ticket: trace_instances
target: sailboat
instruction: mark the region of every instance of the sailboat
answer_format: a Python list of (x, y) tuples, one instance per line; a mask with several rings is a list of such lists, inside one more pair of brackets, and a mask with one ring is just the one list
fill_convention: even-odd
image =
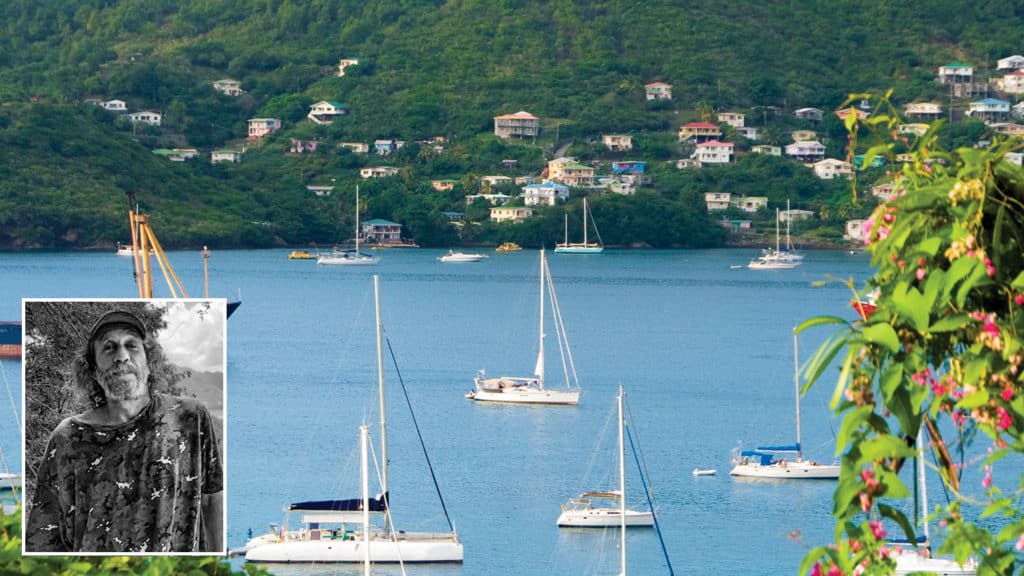
[[(291, 504), (285, 511), (299, 513), (304, 527), (294, 531), (272, 526), (269, 533), (250, 539), (241, 552), (250, 562), (322, 562), (355, 563), (368, 561), (380, 563), (434, 563), (463, 561), (463, 547), (449, 518), (450, 532), (430, 533), (395, 530), (391, 518), (391, 505), (388, 489), (388, 474), (387, 435), (383, 369), (383, 330), (381, 321), (378, 276), (373, 276), (376, 308), (376, 336), (380, 431), (380, 493), (375, 499), (369, 499), (365, 471), (363, 475), (362, 499), (308, 501)], [(370, 527), (369, 514), (383, 518), (380, 526)], [(362, 525), (362, 533), (349, 529), (350, 524)]]
[[(748, 263), (748, 268), (760, 270), (785, 269), (790, 269), (794, 268), (802, 263), (803, 256), (792, 252), (788, 250), (784, 251), (780, 251), (780, 219), (779, 210), (776, 208), (776, 241), (774, 249), (770, 248), (763, 250), (761, 255)], [(789, 224), (787, 219), (787, 245), (790, 241), (788, 231)]]
[[(903, 542), (901, 546), (891, 547), (891, 553), (895, 554), (896, 566), (894, 574), (903, 576), (914, 573), (934, 573), (946, 576), (974, 576), (977, 571), (977, 562), (973, 559), (968, 559), (964, 564), (960, 564), (951, 558), (930, 557), (929, 525), (926, 518), (923, 524), (923, 539), (919, 540), (917, 547)], [(924, 429), (918, 434), (916, 440), (917, 458), (917, 481), (916, 486), (923, 514), (927, 514), (928, 510), (925, 475), (923, 443)]]
[[(540, 249), (539, 337), (538, 354), (533, 375), (524, 377), (504, 376), (493, 378), (485, 377), (484, 371), (480, 370), (474, 380), (475, 388), (466, 394), (467, 398), (478, 401), (513, 403), (574, 405), (578, 403), (580, 390), (575, 367), (547, 263), (544, 249)], [(545, 388), (545, 292), (548, 292), (559, 351), (562, 356), (562, 365), (565, 369), (565, 389), (559, 390)], [(573, 380), (570, 385), (570, 374)]]
[[(617, 399), (618, 415), (618, 466), (619, 486), (617, 490), (600, 492), (586, 492), (577, 498), (570, 499), (567, 505), (563, 505), (562, 511), (557, 520), (558, 527), (595, 527), (654, 526), (654, 514), (651, 510), (641, 511), (626, 508), (625, 461), (625, 428), (623, 406), (623, 390), (620, 385)], [(593, 499), (618, 502), (616, 506), (593, 506)]]
[(600, 236), (595, 222), (594, 226), (599, 241), (595, 243), (589, 242), (588, 237), (588, 215), (593, 220), (586, 197), (583, 197), (583, 243), (570, 243), (568, 239), (568, 214), (565, 215), (565, 234), (563, 243), (557, 243), (554, 252), (559, 253), (584, 254), (595, 254), (603, 252), (603, 246), (600, 241)]
[(376, 255), (365, 254), (360, 251), (360, 239), (361, 233), (359, 227), (359, 214), (360, 210), (359, 197), (359, 187), (356, 185), (355, 204), (355, 245), (354, 249), (339, 248), (337, 247), (327, 254), (320, 254), (317, 258), (317, 263), (324, 265), (373, 265), (380, 263), (380, 257)]
[[(794, 350), (794, 380), (796, 404), (796, 441), (794, 445), (758, 447), (754, 450), (743, 451), (733, 460), (734, 468), (729, 472), (732, 476), (784, 479), (838, 479), (841, 467), (835, 464), (825, 465), (803, 458), (801, 442), (798, 337), (795, 330), (793, 334)], [(779, 457), (780, 454), (794, 454), (791, 460)]]

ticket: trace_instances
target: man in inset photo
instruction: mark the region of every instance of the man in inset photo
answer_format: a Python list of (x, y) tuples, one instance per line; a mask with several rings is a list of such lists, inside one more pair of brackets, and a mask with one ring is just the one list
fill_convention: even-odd
[[(225, 301), (39, 301), (25, 300), (25, 305), (26, 501), (24, 553), (100, 553), (119, 554), (224, 553), (224, 506), (223, 425)], [(209, 366), (186, 367), (205, 358)]]

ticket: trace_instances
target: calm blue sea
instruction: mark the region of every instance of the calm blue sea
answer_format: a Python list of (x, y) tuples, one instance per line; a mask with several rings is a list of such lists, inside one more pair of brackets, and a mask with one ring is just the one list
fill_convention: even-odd
[[(228, 323), (228, 545), (234, 548), (283, 518), (282, 507), (290, 501), (358, 496), (357, 428), (363, 422), (377, 425), (372, 274), (380, 275), (384, 325), (449, 512), (466, 548), (463, 566), (409, 567), (408, 573), (439, 575), (618, 573), (616, 531), (559, 529), (554, 524), (563, 501), (583, 490), (614, 486), (614, 410), (617, 387), (623, 385), (675, 573), (794, 574), (808, 547), (832, 539), (832, 482), (793, 483), (737, 481), (728, 476), (730, 451), (742, 444), (792, 442), (794, 435), (792, 327), (815, 314), (852, 318), (845, 278), (861, 284), (870, 271), (866, 254), (810, 250), (802, 267), (787, 271), (750, 271), (743, 267), (756, 250), (662, 251), (611, 251), (595, 256), (549, 254), (549, 262), (584, 393), (578, 407), (490, 406), (465, 400), (475, 372), (518, 375), (532, 370), (537, 337), (537, 252), (490, 253), (489, 260), (470, 264), (437, 263), (442, 250), (400, 249), (383, 252), (379, 266), (350, 268), (287, 260), (287, 250), (214, 252), (209, 261), (211, 296), (240, 297), (244, 303)], [(130, 260), (107, 253), (0, 254), (0, 319), (19, 319), (22, 297), (133, 297)], [(419, 446), (397, 372), (388, 362), (390, 484), (396, 526), (406, 530), (445, 530), (446, 524)], [(832, 461), (835, 424), (827, 407), (835, 373), (803, 399), (803, 441), (810, 458)], [(654, 530), (629, 531), (627, 547), (631, 574), (667, 574)], [(202, 259), (196, 252), (174, 252), (169, 257), (192, 295), (202, 294)], [(20, 437), (11, 417), (0, 417), (0, 445), (12, 468), (21, 469)], [(20, 407), (21, 363), (4, 361), (2, 369)], [(823, 327), (801, 337), (801, 356), (805, 359), (832, 329)], [(283, 567), (280, 574), (357, 573), (356, 568)], [(549, 337), (548, 378), (558, 380), (557, 350)], [(719, 469), (715, 477), (692, 477), (694, 467)], [(630, 501), (643, 500), (631, 472)]]

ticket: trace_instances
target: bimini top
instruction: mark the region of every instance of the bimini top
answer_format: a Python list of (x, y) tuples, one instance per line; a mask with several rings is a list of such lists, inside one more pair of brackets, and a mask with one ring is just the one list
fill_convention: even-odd
[[(310, 512), (348, 512), (363, 511), (362, 505), (363, 501), (360, 497), (355, 499), (333, 500), (309, 501), (300, 502), (291, 504), (288, 509), (289, 511)], [(386, 494), (382, 494), (374, 498), (369, 500), (369, 512), (385, 512), (387, 507), (386, 502)]]
[(756, 451), (761, 452), (801, 452), (801, 447), (799, 443), (796, 443), (792, 445), (774, 446), (760, 446), (756, 447)]
[(740, 453), (741, 456), (754, 460), (754, 459), (758, 459), (761, 466), (770, 466), (773, 462), (774, 453), (768, 452), (763, 452), (756, 450), (745, 450)]

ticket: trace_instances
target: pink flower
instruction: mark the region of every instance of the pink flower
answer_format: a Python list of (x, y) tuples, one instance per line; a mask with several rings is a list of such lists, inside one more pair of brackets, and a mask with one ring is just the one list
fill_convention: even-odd
[(1001, 430), (1006, 430), (1012, 423), (1012, 419), (1008, 412), (1001, 407), (997, 407), (998, 423), (998, 428)]
[(1015, 304), (1019, 306), (1024, 305), (1024, 294), (1017, 294), (1014, 299)]
[[(810, 576), (824, 576), (822, 570), (820, 563), (815, 563), (809, 575)], [(1021, 537), (1024, 539), (1024, 536)]]
[(1005, 402), (1010, 402), (1014, 395), (1014, 391), (1010, 386), (1006, 386), (1001, 392), (1001, 396)]
[(918, 268), (916, 271), (916, 279), (920, 281), (924, 279), (926, 275), (926, 270), (923, 268)]
[(1018, 539), (1015, 545), (1015, 549), (1019, 551), (1024, 551), (1024, 534), (1021, 534), (1021, 535)]
[(878, 482), (874, 475), (873, 470), (872, 470), (866, 468), (861, 471), (860, 475), (866, 486), (870, 489), (874, 488), (878, 486)]
[(965, 414), (961, 411), (955, 411), (950, 414), (950, 416), (953, 421), (958, 427), (962, 427), (966, 422), (966, 418)]
[(842, 574), (841, 570), (836, 565), (832, 565), (830, 569), (829, 568), (828, 576), (841, 576)]
[(985, 472), (985, 475), (982, 481), (982, 486), (987, 489), (992, 487), (992, 470), (990, 465), (986, 465), (984, 468)]
[(881, 522), (877, 520), (873, 520), (868, 523), (876, 540), (879, 540), (883, 538), (887, 535), (887, 531), (884, 528)]

